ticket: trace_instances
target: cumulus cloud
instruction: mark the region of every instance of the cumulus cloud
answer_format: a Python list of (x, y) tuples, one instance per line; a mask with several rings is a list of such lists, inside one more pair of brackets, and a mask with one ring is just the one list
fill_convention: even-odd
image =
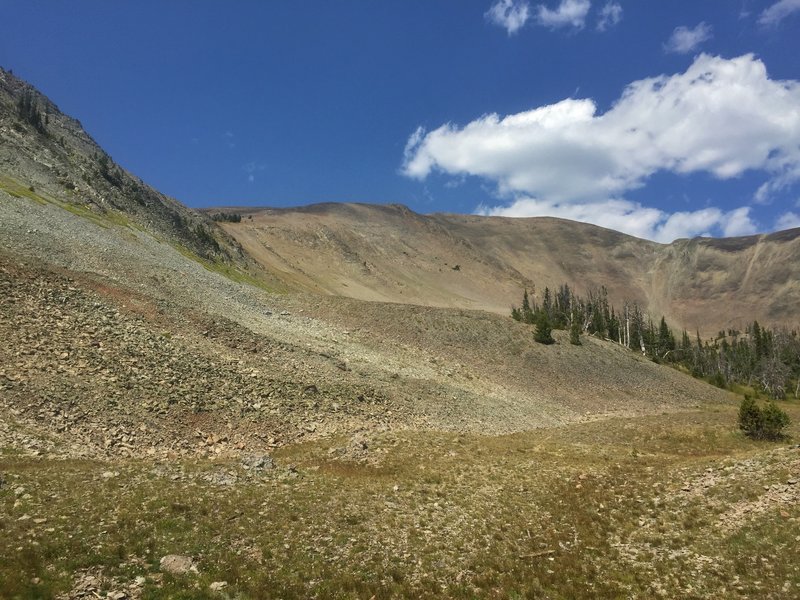
[(722, 232), (725, 237), (731, 237), (749, 235), (757, 232), (758, 228), (756, 224), (752, 219), (750, 215), (750, 207), (740, 207), (723, 215), (720, 225)]
[(666, 52), (683, 54), (687, 54), (694, 51), (704, 42), (708, 40), (712, 37), (712, 27), (701, 21), (698, 25), (691, 29), (684, 26), (676, 27), (673, 31), (671, 36), (664, 46)]
[(779, 217), (776, 222), (775, 226), (777, 230), (783, 230), (795, 228), (800, 228), (800, 214), (792, 212), (786, 212)]
[(461, 128), (449, 123), (427, 133), (418, 129), (411, 137), (405, 151), (404, 173), (410, 177), (425, 178), (433, 169), (447, 173), (476, 175), (497, 181), (501, 192), (525, 192), (561, 201), (613, 195), (641, 186), (645, 178), (660, 170), (682, 173), (705, 171), (723, 179), (737, 176), (749, 169), (767, 170), (785, 184), (800, 177), (800, 86), (799, 82), (769, 80), (764, 64), (750, 54), (730, 60), (701, 54), (685, 73), (649, 78), (630, 83), (611, 109), (598, 116), (596, 104), (590, 99), (570, 99), (504, 117), (494, 114), (485, 115)]
[(621, 21), (623, 12), (622, 6), (619, 3), (612, 0), (606, 3), (606, 4), (600, 11), (597, 24), (597, 31), (605, 31), (610, 28), (616, 26)]
[(717, 229), (727, 236), (747, 235), (755, 232), (757, 228), (749, 216), (749, 207), (744, 207), (726, 212), (713, 207), (691, 211), (670, 213), (623, 199), (610, 199), (601, 201), (574, 203), (560, 203), (531, 198), (519, 198), (507, 205), (495, 206), (480, 205), (476, 211), (477, 214), (489, 216), (527, 217), (549, 216), (591, 223), (641, 238), (667, 243), (679, 238), (711, 235)]
[(528, 20), (530, 16), (530, 8), (528, 2), (523, 0), (497, 0), (489, 9), (485, 14), (486, 19), (493, 23), (506, 29), (508, 35), (512, 35), (522, 28)]
[(800, 0), (780, 0), (763, 11), (759, 17), (759, 25), (775, 27), (784, 19), (793, 13), (800, 11)]
[(555, 9), (551, 9), (544, 5), (539, 5), (537, 8), (536, 19), (539, 24), (550, 28), (571, 27), (579, 29), (584, 27), (587, 15), (591, 6), (591, 0), (561, 0)]
[(764, 63), (749, 54), (731, 60), (701, 54), (684, 73), (643, 79), (629, 84), (611, 109), (600, 115), (591, 99), (569, 99), (508, 116), (485, 115), (461, 127), (449, 123), (429, 132), (419, 129), (410, 137), (404, 155), (403, 174), (422, 180), (434, 171), (456, 176), (474, 175), (495, 182), (498, 194), (516, 201), (497, 210), (533, 210), (524, 214), (547, 214), (588, 221), (654, 239), (666, 239), (681, 226), (683, 236), (717, 229), (728, 235), (742, 235), (756, 230), (746, 207), (727, 213), (692, 213), (695, 222), (682, 212), (672, 216), (619, 199), (625, 192), (645, 185), (647, 178), (660, 170), (681, 174), (704, 172), (725, 180), (755, 169), (770, 177), (760, 193), (764, 198), (800, 179), (800, 82), (769, 79)]

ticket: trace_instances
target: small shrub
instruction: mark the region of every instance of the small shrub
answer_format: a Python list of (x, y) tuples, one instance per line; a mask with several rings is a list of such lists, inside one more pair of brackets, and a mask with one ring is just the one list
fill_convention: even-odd
[(787, 414), (772, 401), (768, 401), (762, 410), (763, 426), (764, 436), (768, 439), (778, 439), (783, 437), (783, 430), (789, 425), (790, 420)]
[(740, 405), (738, 417), (739, 428), (749, 437), (756, 439), (776, 440), (784, 437), (783, 431), (789, 424), (789, 416), (773, 402), (769, 400), (763, 409), (758, 407), (754, 399), (746, 394)]
[(218, 222), (228, 222), (237, 223), (241, 222), (242, 218), (240, 214), (232, 213), (220, 212), (211, 214), (211, 220)]
[(748, 395), (745, 395), (740, 405), (738, 415), (738, 420), (739, 428), (748, 436), (753, 437), (760, 428), (762, 419), (761, 412), (753, 398)]
[(710, 383), (715, 386), (722, 389), (726, 389), (726, 382), (725, 378), (721, 372), (716, 372), (710, 379)]

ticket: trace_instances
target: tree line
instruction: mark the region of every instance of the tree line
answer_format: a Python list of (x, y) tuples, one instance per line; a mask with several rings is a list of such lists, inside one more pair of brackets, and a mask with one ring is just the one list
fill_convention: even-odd
[(227, 222), (238, 223), (242, 221), (242, 216), (237, 213), (217, 212), (211, 214), (210, 217), (213, 221), (220, 222)]
[(581, 335), (591, 335), (618, 343), (655, 361), (686, 369), (695, 377), (702, 378), (719, 387), (745, 386), (774, 399), (786, 398), (791, 393), (796, 399), (800, 394), (800, 338), (797, 330), (784, 327), (765, 328), (755, 320), (742, 331), (734, 329), (719, 332), (714, 338), (702, 340), (698, 331), (693, 337), (684, 329), (677, 337), (663, 316), (656, 323), (636, 302), (626, 301), (621, 310), (610, 304), (605, 286), (590, 290), (586, 296), (580, 296), (566, 284), (552, 291), (546, 286), (538, 302), (533, 292), (524, 291), (521, 306), (512, 308), (511, 315), (515, 320), (535, 326), (534, 339), (543, 344), (554, 343), (552, 329), (570, 330), (570, 343), (581, 344)]

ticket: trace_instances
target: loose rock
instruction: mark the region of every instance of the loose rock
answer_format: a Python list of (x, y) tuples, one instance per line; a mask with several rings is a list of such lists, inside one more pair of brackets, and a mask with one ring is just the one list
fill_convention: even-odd
[(178, 575), (186, 574), (191, 571), (192, 572), (197, 573), (197, 569), (191, 557), (180, 555), (166, 555), (160, 559), (160, 566), (161, 570), (167, 573)]

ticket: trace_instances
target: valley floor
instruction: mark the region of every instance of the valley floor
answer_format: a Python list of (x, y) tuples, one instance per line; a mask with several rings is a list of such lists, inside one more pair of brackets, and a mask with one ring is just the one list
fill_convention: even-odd
[[(795, 559), (800, 536), (800, 446), (751, 442), (736, 431), (734, 406), (716, 406), (699, 410), (577, 424), (503, 436), (425, 432), (390, 432), (288, 445), (273, 453), (274, 463), (255, 459), (119, 459), (109, 460), (33, 458), (6, 446), (0, 452), (0, 594), (5, 598), (199, 598), (427, 598), (788, 598), (800, 596), (800, 568)], [(159, 561), (166, 555), (190, 556), (194, 569), (182, 574), (164, 573)], [(783, 402), (794, 421), (791, 433), (797, 438), (800, 406)]]

